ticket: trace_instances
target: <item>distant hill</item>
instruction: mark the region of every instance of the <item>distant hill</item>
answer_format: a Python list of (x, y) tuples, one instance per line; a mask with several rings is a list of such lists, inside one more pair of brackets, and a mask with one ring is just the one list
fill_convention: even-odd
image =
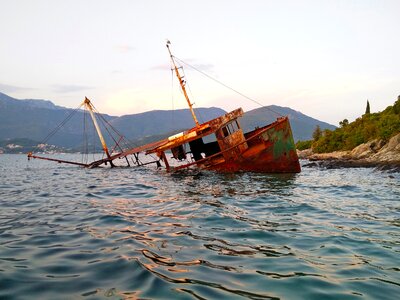
[[(8, 140), (18, 138), (28, 138), (32, 140), (42, 141), (50, 133), (75, 110), (63, 107), (54, 105), (51, 101), (43, 100), (18, 100), (0, 92), (0, 140)], [(148, 137), (157, 135), (162, 136), (167, 133), (185, 130), (194, 126), (194, 122), (188, 109), (171, 111), (151, 111), (143, 113), (130, 115), (125, 115), (120, 117), (103, 114), (104, 119), (117, 129), (119, 132), (132, 141), (149, 140)], [(78, 110), (68, 122), (62, 127), (58, 133), (51, 138), (50, 142), (55, 145), (63, 147), (81, 149), (82, 147), (84, 120), (84, 110)], [(208, 121), (226, 112), (219, 108), (211, 107), (213, 108), (200, 108), (195, 110), (198, 116), (200, 121)], [(93, 139), (94, 129), (91, 122), (86, 122), (86, 126), (90, 141), (98, 144), (97, 137)], [(90, 116), (86, 116), (86, 121), (89, 117)], [(105, 137), (107, 141), (106, 133)]]
[[(52, 102), (44, 100), (17, 100), (0, 92), (0, 140), (19, 138), (28, 138), (34, 140), (41, 141), (69, 115), (75, 110), (54, 105)], [(59, 134), (55, 135), (51, 141), (53, 144), (64, 147), (76, 147), (82, 139), (83, 119), (83, 109), (76, 112), (69, 122), (60, 130)], [(113, 117), (107, 115), (103, 115), (105, 119), (110, 121)]]
[(0, 92), (0, 108), (4, 109), (8, 107), (18, 106), (19, 107), (26, 106), (24, 107), (36, 108), (57, 109), (66, 109), (66, 108), (58, 106), (57, 106), (50, 101), (48, 100), (38, 100), (32, 99), (18, 100)]
[[(0, 141), (21, 138), (28, 138), (32, 140), (41, 141), (72, 113), (73, 109), (58, 106), (47, 100), (17, 100), (0, 92)], [(193, 127), (194, 123), (188, 109), (181, 109), (172, 111), (164, 110), (155, 110), (137, 114), (125, 115), (120, 117), (103, 114), (102, 117), (128, 139), (139, 145), (155, 139)], [(282, 115), (289, 115), (295, 140), (310, 139), (313, 131), (318, 124), (323, 129), (335, 129), (332, 125), (314, 119), (292, 109), (273, 105), (268, 107), (260, 108), (245, 113), (241, 123), (245, 131), (251, 130), (258, 126), (262, 126), (275, 121), (278, 115), (270, 110), (275, 111)], [(85, 115), (83, 110), (78, 110), (59, 132), (48, 141), (54, 145), (67, 148), (82, 149), (83, 129), (86, 126), (92, 144), (98, 143), (98, 139), (94, 135), (94, 128), (86, 114), (86, 124), (84, 126)], [(223, 109), (214, 107), (209, 108), (199, 108), (195, 110), (200, 122), (205, 122), (226, 113)]]
[[(167, 110), (155, 110), (137, 114), (126, 115), (113, 119), (111, 123), (114, 126), (125, 136), (134, 140), (160, 134), (173, 132), (178, 130), (182, 131), (191, 128), (195, 126), (191, 113), (188, 109), (173, 110), (175, 111)], [(194, 110), (200, 122), (208, 121), (226, 113), (226, 111), (215, 107), (209, 108), (198, 108)]]
[(311, 138), (313, 132), (317, 125), (322, 129), (328, 129), (332, 130), (336, 128), (336, 127), (330, 124), (318, 120), (308, 116), (300, 112), (287, 107), (283, 107), (272, 105), (256, 109), (246, 112), (241, 122), (243, 129), (246, 131), (254, 129), (257, 126), (262, 126), (271, 123), (275, 121), (279, 115), (284, 116), (288, 116), (289, 118), (293, 134), (295, 141), (302, 140), (307, 140)]

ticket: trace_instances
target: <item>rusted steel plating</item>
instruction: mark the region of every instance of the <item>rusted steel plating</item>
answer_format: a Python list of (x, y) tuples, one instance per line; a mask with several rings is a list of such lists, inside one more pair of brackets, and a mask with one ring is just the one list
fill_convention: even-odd
[[(289, 121), (287, 117), (278, 118), (275, 122), (247, 133), (243, 134), (239, 124), (235, 132), (232, 132), (224, 136), (224, 128), (233, 122), (236, 122), (243, 112), (240, 108), (225, 115), (200, 125), (201, 130), (196, 130), (196, 127), (164, 140), (164, 142), (156, 144), (154, 148), (147, 148), (145, 154), (156, 153), (161, 158), (165, 165), (167, 171), (171, 171), (183, 169), (195, 166), (205, 169), (214, 170), (221, 172), (227, 172), (250, 171), (268, 173), (296, 173), (300, 172), (300, 166), (296, 152)], [(176, 166), (170, 166), (164, 151), (176, 149), (184, 144), (189, 144), (190, 150), (193, 156), (192, 161), (182, 165)], [(209, 147), (211, 143), (192, 144), (200, 140), (204, 137), (212, 134), (216, 134), (218, 146), (211, 149)], [(205, 157), (196, 155), (196, 152), (205, 152)]]

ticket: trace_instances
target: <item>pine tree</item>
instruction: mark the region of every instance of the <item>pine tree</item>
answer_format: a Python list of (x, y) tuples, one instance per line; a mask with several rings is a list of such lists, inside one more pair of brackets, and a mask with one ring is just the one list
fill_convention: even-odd
[(365, 115), (370, 114), (370, 105), (368, 100), (367, 99), (367, 104), (365, 114), (367, 114)]
[(321, 138), (322, 134), (322, 131), (319, 125), (317, 125), (314, 131), (312, 137), (313, 135), (313, 140), (316, 141), (317, 141)]
[(393, 110), (395, 114), (400, 114), (400, 95), (399, 95), (397, 100), (394, 104), (393, 106)]
[(348, 119), (344, 119), (344, 120), (339, 122), (340, 127), (342, 127), (342, 128), (348, 125), (349, 123)]

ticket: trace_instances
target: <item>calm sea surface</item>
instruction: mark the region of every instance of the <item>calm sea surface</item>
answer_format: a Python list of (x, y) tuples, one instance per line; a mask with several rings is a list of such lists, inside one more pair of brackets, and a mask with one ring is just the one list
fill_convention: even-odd
[(28, 162), (24, 155), (0, 155), (0, 299), (279, 299), (400, 299), (400, 174), (363, 169), (346, 169), (330, 170), (306, 168), (298, 175), (220, 174), (209, 172), (186, 172), (170, 175), (151, 166), (134, 169), (86, 169), (37, 160)]

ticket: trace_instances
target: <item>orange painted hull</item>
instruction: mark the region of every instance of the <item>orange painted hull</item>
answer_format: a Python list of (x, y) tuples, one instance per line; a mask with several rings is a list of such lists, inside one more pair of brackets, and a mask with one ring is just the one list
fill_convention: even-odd
[(282, 118), (267, 126), (255, 130), (245, 134), (248, 148), (241, 152), (228, 158), (216, 157), (204, 162), (198, 164), (198, 167), (205, 169), (214, 170), (221, 172), (235, 172), (246, 171), (266, 173), (299, 173), (301, 170), (288, 118)]

